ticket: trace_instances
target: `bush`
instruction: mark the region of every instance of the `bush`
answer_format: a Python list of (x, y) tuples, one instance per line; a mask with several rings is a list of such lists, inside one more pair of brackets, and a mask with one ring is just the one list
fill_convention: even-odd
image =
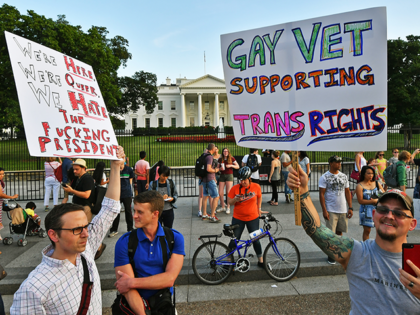
[[(192, 127), (167, 127), (139, 128), (135, 128), (132, 132), (133, 136), (150, 135), (191, 135), (195, 134), (200, 135), (212, 135), (216, 134), (216, 129), (211, 126), (196, 126)], [(232, 127), (225, 127), (225, 133), (233, 134), (233, 131)]]

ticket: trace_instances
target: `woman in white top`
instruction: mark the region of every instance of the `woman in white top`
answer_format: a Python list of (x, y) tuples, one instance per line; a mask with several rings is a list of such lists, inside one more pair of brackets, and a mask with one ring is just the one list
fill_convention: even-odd
[(45, 188), (45, 192), (44, 201), (45, 211), (49, 211), (49, 201), (52, 190), (53, 192), (53, 204), (54, 206), (58, 205), (58, 197), (59, 193), (60, 183), (55, 176), (54, 171), (56, 169), (62, 164), (61, 159), (57, 162), (55, 157), (47, 157), (44, 164), (45, 172), (45, 182), (44, 184)]
[(365, 153), (362, 151), (356, 153), (355, 162), (355, 171), (360, 173), (362, 168), (367, 165), (367, 162), (363, 155)]

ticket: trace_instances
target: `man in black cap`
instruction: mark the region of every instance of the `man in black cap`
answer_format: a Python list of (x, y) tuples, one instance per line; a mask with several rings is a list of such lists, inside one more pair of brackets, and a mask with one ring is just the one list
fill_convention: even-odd
[(292, 188), (299, 188), (301, 196), (302, 225), (307, 233), (320, 248), (330, 257), (341, 264), (346, 271), (346, 275), (349, 283), (349, 290), (351, 302), (351, 314), (418, 314), (420, 309), (420, 269), (407, 259), (406, 263), (413, 269), (417, 276), (415, 277), (402, 270), (402, 244), (407, 243), (407, 233), (415, 229), (417, 221), (414, 217), (413, 200), (404, 192), (394, 189), (380, 196), (375, 210), (373, 210), (373, 219), (376, 231), (376, 238), (361, 242), (344, 236), (339, 237), (321, 223), (318, 213), (309, 195), (307, 174), (299, 167), (299, 176), (293, 168), (289, 168), (290, 172), (287, 183)]
[[(351, 218), (353, 214), (352, 201), (348, 179), (346, 175), (341, 172), (340, 173), (342, 158), (335, 155), (330, 157), (328, 161), (330, 166), (329, 170), (320, 177), (319, 182), (319, 196), (325, 222), (326, 226), (339, 236), (341, 236), (343, 232), (347, 233), (348, 227), (348, 218)], [(328, 255), (327, 263), (335, 264), (335, 261)], [(347, 211), (346, 199), (349, 207)]]

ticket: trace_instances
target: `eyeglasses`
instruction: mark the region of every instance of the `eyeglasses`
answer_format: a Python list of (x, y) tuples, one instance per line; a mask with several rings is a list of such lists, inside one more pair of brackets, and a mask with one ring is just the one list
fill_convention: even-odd
[(411, 218), (412, 219), (413, 217), (408, 215), (404, 212), (399, 210), (392, 210), (384, 206), (377, 206), (376, 210), (379, 214), (384, 215), (386, 215), (391, 211), (394, 216), (395, 217), (399, 219)]
[(89, 226), (93, 224), (94, 223), (90, 223), (85, 226), (76, 227), (71, 229), (59, 228), (53, 230), (66, 230), (73, 231), (74, 236), (75, 235), (79, 235), (83, 232), (83, 228), (84, 229), (88, 230)]

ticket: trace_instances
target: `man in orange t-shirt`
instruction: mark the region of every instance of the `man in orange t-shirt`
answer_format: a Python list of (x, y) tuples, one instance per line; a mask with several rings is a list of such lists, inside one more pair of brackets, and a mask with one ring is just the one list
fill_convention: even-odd
[[(259, 218), (261, 214), (261, 208), (262, 198), (261, 187), (257, 184), (252, 182), (250, 178), (252, 173), (249, 167), (245, 166), (239, 170), (238, 180), (240, 180), (240, 184), (233, 186), (228, 195), (228, 204), (234, 206), (232, 221), (232, 225), (238, 225), (240, 226), (233, 231), (236, 239), (240, 239), (243, 231), (246, 225), (249, 234), (259, 229)], [(253, 243), (254, 250), (258, 258), (258, 266), (264, 269), (261, 245), (259, 239)], [(236, 248), (234, 241), (230, 241), (229, 247), (232, 249)]]

